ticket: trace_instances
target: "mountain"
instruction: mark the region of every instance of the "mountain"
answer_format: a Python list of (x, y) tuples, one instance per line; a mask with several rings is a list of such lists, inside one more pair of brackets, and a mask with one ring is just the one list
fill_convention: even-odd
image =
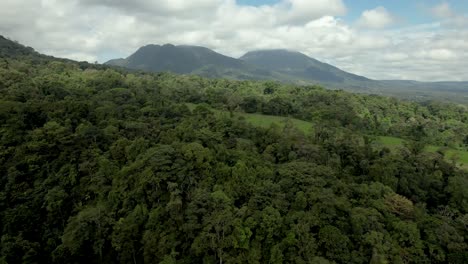
[(402, 98), (416, 100), (430, 100), (434, 99), (461, 102), (466, 103), (468, 100), (468, 82), (423, 82), (407, 80), (374, 80), (344, 71), (334, 66), (319, 61), (299, 52), (286, 50), (277, 49), (275, 50), (262, 50), (249, 52), (244, 55), (240, 59), (248, 63), (274, 72), (282, 76), (288, 76), (289, 80), (299, 80), (312, 82), (317, 82), (328, 88), (342, 89), (351, 91), (386, 95), (390, 95)]
[(236, 79), (275, 79), (270, 72), (248, 64), (244, 61), (226, 56), (204, 47), (183, 45), (176, 46), (171, 44), (163, 45), (147, 45), (140, 48), (134, 53), (127, 58), (116, 59), (108, 61), (104, 64), (139, 70), (158, 72), (168, 71), (181, 74), (196, 74), (213, 78), (220, 78), (222, 77)]
[(306, 80), (322, 82), (343, 83), (351, 81), (355, 81), (362, 82), (371, 81), (370, 79), (343, 71), (338, 68), (309, 57), (299, 52), (279, 49), (277, 50), (262, 50), (249, 52), (244, 55), (240, 59), (250, 64), (258, 66), (269, 70), (278, 72), (282, 74), (292, 76)]
[(364, 77), (346, 72), (338, 68), (309, 57), (299, 52), (284, 50), (268, 50), (252, 51), (237, 59), (226, 56), (204, 47), (195, 46), (164, 44), (166, 45), (147, 45), (140, 48), (127, 58), (113, 59), (104, 64), (139, 70), (155, 72), (168, 71), (181, 74), (197, 74), (205, 77), (218, 78), (244, 79), (272, 80), (300, 84), (323, 84), (330, 88), (334, 88), (373, 92), (372, 88), (377, 86), (374, 81)]
[(138, 49), (137, 51), (126, 59), (121, 59), (109, 61), (107, 64), (128, 67), (128, 68), (152, 71), (156, 72), (163, 71), (169, 71), (183, 74), (190, 73), (198, 69), (208, 65), (212, 65), (230, 68), (242, 68), (243, 66), (241, 61), (217, 53), (207, 48), (194, 46), (176, 46), (169, 44), (164, 45), (147, 45)]
[(434, 99), (464, 103), (468, 102), (468, 82), (422, 82), (403, 80), (374, 80), (344, 71), (332, 65), (321, 62), (300, 52), (281, 49), (250, 51), (238, 59), (226, 56), (204, 47), (166, 44), (167, 45), (149, 45), (139, 48), (135, 53), (124, 59), (116, 59), (108, 61), (104, 64), (139, 70), (155, 72), (168, 71), (181, 74), (194, 74), (211, 78), (223, 78), (243, 80), (270, 80), (303, 85), (319, 84), (330, 89), (342, 89), (347, 91), (371, 94), (388, 95), (413, 100), (421, 101)]

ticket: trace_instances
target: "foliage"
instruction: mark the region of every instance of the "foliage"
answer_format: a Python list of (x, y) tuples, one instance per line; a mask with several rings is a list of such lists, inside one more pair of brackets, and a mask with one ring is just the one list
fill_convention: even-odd
[[(145, 74), (65, 61), (23, 58), (4, 58), (8, 63), (0, 67), (0, 238), (0, 263), (337, 263), (468, 263), (468, 237), (467, 172), (445, 160), (441, 153), (429, 153), (410, 146), (429, 144), (465, 149), (468, 114), (464, 107), (434, 103), (422, 105), (383, 97), (358, 95), (315, 87), (299, 87), (266, 82), (215, 80), (168, 74)], [(392, 149), (375, 147), (375, 138), (369, 135), (397, 136), (413, 143)], [(256, 126), (251, 124), (267, 118), (285, 120), (284, 124)], [(314, 125), (309, 131), (300, 128), (300, 123), (289, 120), (289, 116)], [(283, 116), (266, 117), (261, 112)]]

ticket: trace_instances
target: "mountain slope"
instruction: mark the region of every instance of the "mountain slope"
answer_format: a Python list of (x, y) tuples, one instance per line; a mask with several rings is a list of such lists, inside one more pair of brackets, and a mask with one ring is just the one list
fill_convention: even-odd
[(106, 62), (107, 65), (111, 65), (146, 71), (157, 72), (168, 71), (181, 74), (196, 74), (208, 77), (219, 78), (224, 77), (236, 79), (274, 79), (271, 72), (259, 69), (244, 62), (244, 61), (226, 56), (204, 47), (183, 45), (177, 46), (169, 44), (163, 45), (147, 45), (140, 48), (126, 59), (117, 59)]
[(359, 82), (372, 81), (367, 78), (349, 73), (339, 69), (338, 68), (309, 57), (299, 52), (284, 50), (261, 50), (249, 52), (244, 55), (240, 59), (254, 65), (284, 74), (308, 80), (323, 82), (343, 83), (347, 81), (357, 81)]
[(328, 88), (343, 89), (355, 92), (360, 92), (395, 96), (397, 97), (421, 101), (434, 99), (441, 100), (454, 101), (464, 103), (468, 102), (468, 82), (422, 82), (406, 80), (374, 80), (361, 76), (346, 72), (334, 66), (324, 63), (298, 52), (285, 50), (262, 50), (249, 52), (240, 58), (250, 64), (265, 68), (269, 70), (288, 77), (293, 80), (302, 80), (312, 82), (318, 82)]

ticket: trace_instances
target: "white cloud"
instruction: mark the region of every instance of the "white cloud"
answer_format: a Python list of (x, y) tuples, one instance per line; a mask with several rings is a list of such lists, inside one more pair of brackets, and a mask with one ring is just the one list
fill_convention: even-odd
[(371, 10), (366, 10), (362, 13), (360, 18), (358, 19), (357, 24), (362, 27), (374, 29), (379, 29), (387, 27), (393, 24), (396, 19), (383, 7), (381, 6)]
[[(374, 20), (372, 29), (351, 25), (338, 17), (346, 13), (346, 7), (341, 0), (324, 1), (283, 0), (277, 4), (256, 7), (238, 5), (235, 0), (203, 0), (181, 1), (160, 0), (112, 1), (72, 0), (68, 1), (50, 0), (1, 0), (0, 5), (0, 33), (47, 54), (81, 60), (104, 62), (109, 59), (128, 56), (141, 46), (148, 44), (188, 44), (206, 46), (224, 54), (237, 57), (250, 50), (273, 48), (284, 48), (300, 51), (320, 60), (326, 61), (351, 72), (378, 79), (457, 80), (468, 80), (468, 32), (463, 15), (459, 15), (457, 20), (444, 19), (438, 22), (395, 29), (381, 28), (394, 22), (394, 17), (386, 12), (392, 21), (367, 15), (369, 21)], [(377, 8), (372, 11), (381, 16), (383, 8)]]
[(451, 60), (456, 58), (456, 54), (452, 50), (446, 49), (433, 49), (429, 51), (428, 50), (427, 54), (429, 58), (436, 60)]
[[(344, 15), (346, 12), (346, 8), (341, 0), (316, 0), (312, 1), (308, 0), (285, 0), (278, 6), (280, 7), (277, 13), (278, 17), (285, 17), (289, 21), (298, 22), (296, 23), (306, 22), (310, 21), (324, 15)], [(288, 10), (285, 12), (283, 11)]]

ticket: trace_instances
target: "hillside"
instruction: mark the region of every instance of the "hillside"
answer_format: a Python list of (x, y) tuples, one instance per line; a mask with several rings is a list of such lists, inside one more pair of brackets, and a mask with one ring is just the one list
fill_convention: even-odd
[(8, 39), (0, 35), (0, 57), (7, 58), (32, 55), (41, 56), (36, 52), (35, 52), (33, 48), (24, 46), (18, 43)]
[[(28, 47), (22, 44), (4, 37), (5, 36), (0, 35), (0, 60), (0, 65), (8, 69), (10, 60), (15, 63), (21, 63), (22, 60), (25, 60), (34, 65), (34, 67), (41, 67), (41, 65), (47, 64), (51, 62), (57, 62), (70, 63), (83, 69), (106, 69), (110, 68), (110, 66), (99, 64), (90, 63), (83, 61), (78, 62), (65, 58), (58, 58), (40, 53), (35, 50), (31, 47)], [(0, 85), (2, 80), (11, 78), (11, 76), (0, 76)], [(7, 74), (9, 73), (4, 71), (3, 74)], [(26, 69), (22, 69), (23, 71)]]
[[(312, 86), (299, 86), (268, 81), (238, 81), (168, 73), (149, 73), (48, 58), (40, 61), (29, 56), (2, 56), (0, 66), (0, 187), (0, 262), (9, 263), (468, 263), (467, 201), (468, 173), (457, 165), (460, 161), (441, 150), (428, 151), (428, 146), (441, 146), (461, 153), (468, 150), (468, 112), (466, 107), (438, 102), (419, 103), (372, 95), (355, 94)], [(386, 146), (376, 147), (375, 137), (387, 141)]]

